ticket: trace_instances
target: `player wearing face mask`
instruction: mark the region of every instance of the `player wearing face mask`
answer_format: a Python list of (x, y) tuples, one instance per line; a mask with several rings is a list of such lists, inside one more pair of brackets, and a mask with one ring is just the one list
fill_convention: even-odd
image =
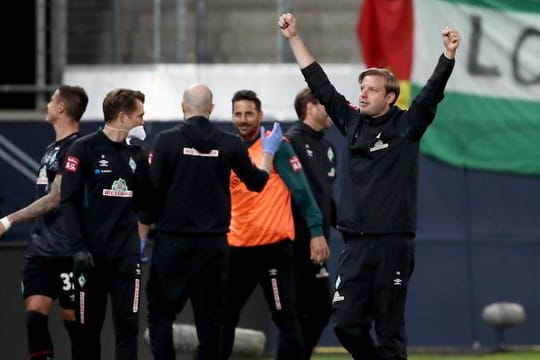
[(61, 209), (65, 215), (65, 226), (68, 239), (77, 251), (74, 256), (74, 273), (77, 309), (77, 319), (83, 326), (85, 359), (97, 360), (101, 358), (101, 333), (109, 300), (111, 305), (115, 332), (115, 359), (128, 360), (137, 358), (137, 343), (139, 322), (140, 286), (141, 279), (139, 238), (137, 232), (138, 211), (142, 208), (150, 210), (151, 199), (146, 157), (140, 149), (126, 144), (125, 139), (130, 129), (143, 123), (144, 109), (144, 94), (137, 90), (125, 89), (112, 89), (103, 100), (104, 125), (103, 129), (76, 140), (67, 152), (61, 187)]
[(126, 141), (128, 145), (139, 145), (143, 147), (144, 149), (144, 143), (143, 143), (146, 138), (146, 133), (145, 129), (143, 125), (140, 125), (133, 128), (129, 131), (127, 136)]

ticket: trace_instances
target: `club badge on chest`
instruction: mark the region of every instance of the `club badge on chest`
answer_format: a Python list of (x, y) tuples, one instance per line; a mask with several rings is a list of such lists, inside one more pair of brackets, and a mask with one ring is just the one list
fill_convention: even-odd
[(383, 133), (379, 133), (376, 137), (377, 140), (375, 142), (373, 146), (373, 147), (370, 148), (370, 152), (373, 152), (388, 148), (388, 143), (384, 143), (381, 139), (381, 134)]

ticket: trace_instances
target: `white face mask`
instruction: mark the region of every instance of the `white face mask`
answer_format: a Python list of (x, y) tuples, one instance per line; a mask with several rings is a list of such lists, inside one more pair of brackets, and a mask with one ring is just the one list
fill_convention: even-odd
[(127, 137), (130, 138), (136, 138), (142, 141), (144, 141), (146, 137), (146, 133), (143, 125), (141, 125), (133, 128), (129, 131)]

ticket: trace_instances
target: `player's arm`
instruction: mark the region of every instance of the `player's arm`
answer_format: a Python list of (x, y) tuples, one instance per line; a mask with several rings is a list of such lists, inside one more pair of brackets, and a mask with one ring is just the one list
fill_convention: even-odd
[(311, 64), (315, 61), (311, 53), (302, 39), (298, 31), (295, 17), (289, 13), (282, 14), (278, 20), (278, 24), (283, 35), (289, 42), (290, 47), (300, 69), (303, 69)]
[(310, 246), (311, 259), (315, 262), (319, 263), (324, 261), (329, 257), (330, 253), (326, 240), (323, 234), (322, 223), (322, 215), (315, 200), (300, 162), (289, 142), (283, 142), (276, 153), (274, 163), (276, 170), (280, 175), (290, 192), (295, 203), (309, 228), (311, 237)]
[(134, 201), (139, 210), (144, 210), (148, 212), (153, 212), (153, 198), (152, 185), (150, 180), (148, 160), (148, 155), (141, 146), (134, 147), (131, 149), (136, 152), (132, 153), (137, 160), (137, 166), (134, 174), (135, 182), (134, 187), (135, 193)]
[(135, 174), (135, 201), (139, 211), (138, 232), (140, 240), (141, 263), (146, 263), (149, 259), (144, 253), (148, 243), (153, 214), (153, 195), (149, 172), (148, 160), (148, 154), (142, 146), (135, 146), (136, 156), (138, 159), (138, 165)]
[(275, 122), (272, 130), (267, 137), (264, 126), (261, 126), (260, 131), (261, 138), (263, 149), (263, 155), (257, 166), (258, 169), (264, 171), (264, 173), (257, 171), (252, 163), (247, 150), (238, 138), (236, 141), (234, 152), (232, 159), (232, 169), (245, 184), (250, 191), (260, 192), (264, 187), (273, 168), (273, 162), (274, 156), (282, 141), (282, 132), (280, 124)]
[(263, 155), (270, 157), (270, 160), (267, 159), (263, 161), (256, 167), (252, 162), (246, 148), (239, 138), (234, 138), (231, 144), (232, 149), (231, 164), (232, 171), (237, 175), (250, 191), (258, 192), (262, 191), (268, 180), (270, 171), (271, 171), (273, 159), (273, 155), (266, 153)]
[(0, 220), (0, 236), (7, 232), (12, 225), (34, 219), (60, 207), (60, 197), (61, 175), (56, 175), (56, 176), (52, 183), (50, 192), (44, 196), (36, 200), (27, 206), (6, 216)]
[(65, 220), (64, 225), (68, 239), (76, 250), (85, 249), (83, 239), (81, 221), (82, 223), (82, 208), (88, 205), (88, 197), (86, 185), (86, 179), (87, 167), (84, 145), (75, 140), (66, 156), (61, 186), (61, 194), (60, 207)]

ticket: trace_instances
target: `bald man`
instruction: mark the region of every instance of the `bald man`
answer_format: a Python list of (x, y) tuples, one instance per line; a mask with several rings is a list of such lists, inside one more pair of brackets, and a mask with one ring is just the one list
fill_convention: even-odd
[(219, 358), (223, 312), (224, 277), (228, 259), (227, 233), (230, 220), (230, 201), (229, 182), (231, 170), (235, 172), (251, 191), (259, 192), (264, 188), (272, 168), (273, 156), (282, 139), (280, 125), (276, 124), (271, 134), (263, 139), (264, 154), (258, 167), (252, 164), (247, 151), (240, 139), (217, 128), (209, 119), (214, 106), (212, 93), (206, 85), (197, 83), (185, 89), (181, 105), (185, 121), (171, 129), (163, 131), (156, 136), (149, 156), (151, 181), (158, 211), (153, 215), (156, 226), (156, 238), (147, 288), (148, 302), (148, 316), (151, 348), (155, 359), (175, 359), (172, 334), (172, 323), (189, 298), (192, 305), (199, 343), (196, 359), (202, 360)]

